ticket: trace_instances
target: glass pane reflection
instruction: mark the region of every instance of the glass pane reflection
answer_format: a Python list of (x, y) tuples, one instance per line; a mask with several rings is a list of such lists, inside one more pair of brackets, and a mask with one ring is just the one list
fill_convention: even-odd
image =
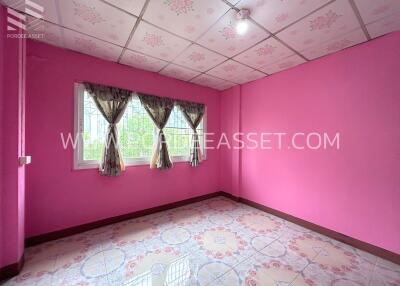
[[(164, 273), (157, 273), (156, 277), (161, 274), (164, 278), (162, 282), (164, 284), (161, 286), (185, 286), (189, 285), (191, 274), (189, 258), (189, 254), (186, 254), (173, 261), (165, 268)], [(158, 286), (160, 280), (156, 279), (155, 275), (151, 270), (140, 274), (131, 279), (123, 284), (125, 286)], [(158, 280), (158, 283), (154, 282)]]

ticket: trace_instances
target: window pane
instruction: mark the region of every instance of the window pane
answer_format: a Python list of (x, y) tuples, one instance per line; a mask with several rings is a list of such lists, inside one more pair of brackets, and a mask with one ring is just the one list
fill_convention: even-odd
[(100, 160), (103, 150), (107, 125), (106, 121), (98, 110), (94, 102), (88, 93), (85, 90), (84, 95), (84, 118), (83, 141), (83, 160)]
[[(151, 119), (141, 104), (139, 98), (134, 97), (128, 105), (122, 118), (118, 125), (118, 137), (122, 155), (124, 159), (147, 159), (152, 156), (154, 143), (158, 135), (156, 131), (158, 131)], [(84, 104), (83, 141), (83, 160), (93, 160), (98, 161), (101, 159), (105, 142), (105, 137), (108, 126), (107, 122), (99, 111), (90, 95), (85, 90), (83, 104)], [(189, 156), (192, 143), (192, 131), (182, 113), (178, 108), (174, 108), (171, 114), (164, 131), (168, 145), (170, 156)], [(203, 149), (203, 119), (197, 129), (201, 146)]]
[[(169, 152), (170, 156), (190, 156), (190, 149), (192, 145), (191, 141), (193, 132), (182, 113), (176, 106), (172, 112), (169, 119), (164, 131), (168, 145)], [(203, 128), (203, 120), (202, 120), (197, 130), (199, 135), (199, 140), (202, 140)], [(202, 147), (202, 141), (201, 144)]]
[(119, 135), (119, 142), (123, 158), (147, 158), (151, 157), (153, 150), (154, 124), (137, 97), (134, 97), (128, 105), (122, 118), (118, 125)]

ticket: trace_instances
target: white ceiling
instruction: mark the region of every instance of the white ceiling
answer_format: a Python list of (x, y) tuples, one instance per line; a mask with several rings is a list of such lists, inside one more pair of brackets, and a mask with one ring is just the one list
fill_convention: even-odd
[[(400, 0), (147, 0), (33, 0), (44, 9), (44, 22), (35, 21), (30, 17), (29, 33), (44, 33), (43, 41), (47, 43), (134, 67), (221, 90), (258, 79), (320, 57), (369, 40), (393, 31), (400, 30)], [(235, 12), (241, 8), (248, 8), (251, 12), (250, 26), (247, 33), (241, 36), (235, 32)], [(24, 12), (26, 7), (21, 0), (1, 0), (3, 4)]]

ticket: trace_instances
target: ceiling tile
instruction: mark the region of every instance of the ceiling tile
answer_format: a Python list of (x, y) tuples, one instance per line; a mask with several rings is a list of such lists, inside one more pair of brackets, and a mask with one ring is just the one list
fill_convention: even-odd
[(59, 19), (58, 19), (56, 6), (54, 0), (38, 0), (32, 1), (36, 4), (43, 8), (43, 12), (40, 11), (36, 9), (32, 9), (30, 5), (26, 4), (25, 1), (7, 0), (3, 0), (2, 2), (4, 5), (19, 11), (25, 12), (26, 7), (27, 8), (34, 12), (38, 13), (40, 15), (47, 21), (49, 21), (55, 23), (59, 23)]
[(219, 84), (214, 88), (221, 91), (232, 87), (238, 85), (227, 81), (223, 81), (223, 82)]
[(141, 21), (133, 37), (128, 46), (129, 49), (135, 50), (149, 55), (155, 57), (168, 61), (172, 60), (190, 44), (190, 42), (173, 35), (158, 28), (145, 22)]
[(360, 13), (365, 24), (369, 24), (370, 23), (387, 17), (400, 12), (400, 0), (355, 0), (356, 5)]
[(235, 85), (237, 85), (236, 84), (217, 78), (214, 77), (206, 74), (203, 74), (191, 80), (190, 82), (200, 85), (210, 87), (215, 89), (222, 90), (229, 88)]
[(112, 43), (124, 46), (137, 19), (137, 18), (110, 6), (100, 1), (94, 0), (73, 0), (71, 1), (58, 1), (61, 13), (61, 21), (64, 26), (72, 29)]
[(211, 0), (192, 0), (188, 1), (176, 0), (158, 0), (154, 1), (150, 1), (143, 18), (157, 26), (162, 27), (174, 33), (191, 40), (195, 40), (202, 34), (228, 10), (230, 7), (221, 1)]
[(160, 74), (178, 79), (185, 81), (192, 79), (200, 74), (200, 73), (183, 67), (172, 64), (170, 64), (161, 71)]
[(308, 14), (330, 1), (331, 0), (314, 0), (310, 1), (304, 0), (292, 0), (288, 1), (276, 0), (242, 0), (237, 6), (240, 8), (246, 8), (250, 9), (252, 18), (271, 32), (274, 33)]
[(45, 43), (60, 47), (64, 47), (63, 35), (62, 34), (62, 29), (57, 25), (37, 19), (32, 17), (28, 17), (28, 21), (27, 30), (28, 33), (32, 38)]
[(301, 52), (306, 58), (310, 59), (314, 59), (346, 48), (367, 41), (367, 39), (364, 33), (360, 28), (354, 31), (344, 35), (342, 35), (336, 38), (326, 42), (322, 44)]
[(331, 39), (347, 33), (355, 29), (360, 27), (358, 20), (356, 17), (352, 8), (347, 0), (338, 0), (307, 17), (288, 28), (277, 34), (278, 37), (293, 48), (299, 51), (307, 49), (313, 46), (321, 44)]
[(235, 82), (239, 84), (242, 84), (256, 80), (264, 77), (267, 76), (267, 75), (263, 73), (256, 70), (252, 70), (251, 72), (245, 73), (234, 79), (234, 83)]
[(160, 71), (163, 67), (167, 65), (168, 63), (164, 61), (148, 56), (130, 50), (126, 50), (123, 55), (121, 59), (120, 63), (128, 65), (137, 68), (149, 71), (156, 72)]
[(223, 79), (237, 83), (239, 82), (236, 80), (245, 75), (248, 74), (254, 70), (251, 68), (232, 60), (229, 60), (214, 68), (207, 72), (209, 74), (217, 77)]
[(400, 12), (399, 12), (383, 19), (367, 25), (367, 29), (371, 37), (374, 38), (392, 32), (396, 31), (400, 31)]
[(255, 46), (233, 58), (240, 62), (252, 67), (257, 68), (261, 66), (271, 64), (276, 61), (280, 59), (285, 58), (293, 54), (294, 52), (275, 39), (274, 38), (270, 38)]
[(286, 58), (278, 61), (270, 65), (265, 65), (267, 66), (260, 67), (260, 70), (268, 74), (272, 74), (281, 71), (288, 69), (305, 62), (305, 60), (296, 54)]
[(111, 4), (137, 16), (139, 16), (142, 9), (146, 1), (147, 0), (104, 0), (107, 2)]
[(220, 55), (195, 44), (193, 44), (174, 60), (174, 63), (199, 71), (204, 72), (226, 60), (227, 58)]
[(248, 22), (249, 26), (248, 31), (243, 35), (236, 34), (236, 12), (232, 10), (223, 17), (204, 35), (199, 39), (198, 43), (223, 55), (231, 57), (239, 53), (260, 41), (266, 38), (269, 34), (262, 29), (251, 22)]
[(84, 35), (67, 29), (63, 29), (62, 32), (64, 36), (64, 43), (66, 48), (79, 52), (101, 58), (107, 60), (116, 62), (119, 57), (122, 51), (121, 47), (99, 40), (95, 38)]

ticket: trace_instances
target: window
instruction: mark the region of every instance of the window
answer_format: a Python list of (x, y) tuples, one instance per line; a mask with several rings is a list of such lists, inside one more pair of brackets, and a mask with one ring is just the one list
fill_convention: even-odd
[[(75, 126), (77, 137), (77, 146), (75, 150), (75, 167), (76, 169), (97, 167), (102, 155), (105, 142), (105, 137), (108, 124), (99, 111), (91, 97), (85, 90), (83, 84), (76, 84), (75, 93)], [(139, 98), (134, 97), (128, 105), (122, 118), (118, 125), (118, 141), (125, 165), (131, 165), (148, 164), (153, 153), (154, 142), (158, 135), (158, 131), (151, 119), (141, 104)], [(188, 161), (191, 147), (191, 140), (193, 132), (178, 107), (174, 107), (164, 131), (168, 145), (168, 149), (172, 162)], [(204, 142), (204, 138), (206, 114), (197, 129), (203, 154), (205, 155)]]

